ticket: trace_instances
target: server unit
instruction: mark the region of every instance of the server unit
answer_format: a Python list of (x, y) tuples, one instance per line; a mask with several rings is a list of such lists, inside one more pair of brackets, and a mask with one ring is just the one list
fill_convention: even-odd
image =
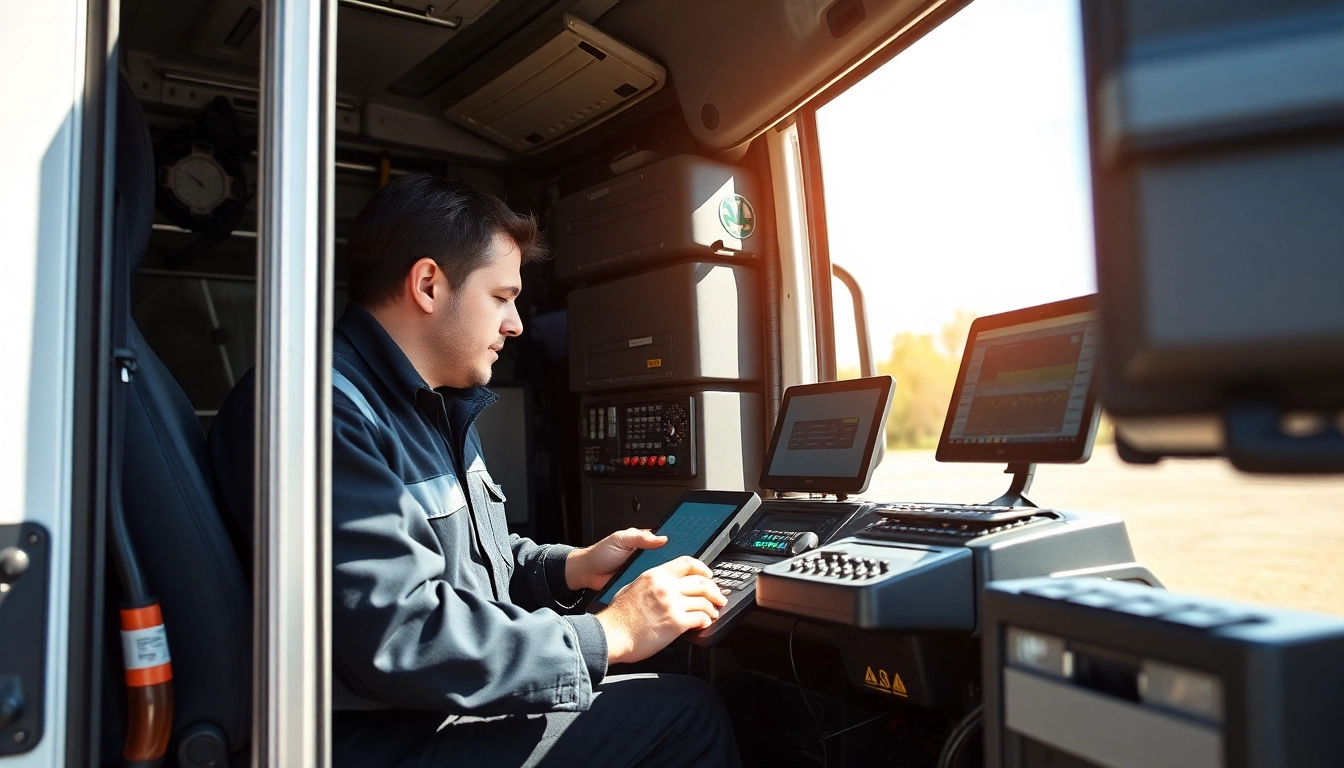
[(759, 473), (763, 430), (761, 285), (750, 251), (756, 228), (754, 182), (740, 168), (694, 156), (673, 156), (556, 201), (552, 231), (558, 277), (593, 279), (568, 295), (570, 389), (583, 394), (578, 422), (581, 433), (582, 537), (589, 543), (623, 527), (654, 525), (686, 490), (753, 490)]
[(569, 297), (570, 375), (571, 390), (584, 392), (641, 386), (665, 387), (688, 383), (759, 381), (761, 368), (759, 284), (756, 272), (745, 265), (687, 262), (613, 280), (572, 292)]
[(692, 155), (674, 155), (556, 201), (550, 235), (556, 250), (556, 275), (565, 279), (593, 276), (674, 258), (737, 257), (752, 255), (759, 237), (753, 237), (757, 228), (756, 201), (760, 200), (753, 177), (741, 168)]

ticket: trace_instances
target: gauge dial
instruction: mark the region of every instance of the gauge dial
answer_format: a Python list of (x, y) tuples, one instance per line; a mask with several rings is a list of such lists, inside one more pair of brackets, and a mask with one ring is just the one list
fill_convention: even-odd
[(672, 405), (664, 413), (662, 426), (663, 430), (663, 440), (666, 446), (672, 448), (680, 446), (689, 432), (689, 425), (686, 411), (680, 406)]
[(207, 216), (231, 197), (232, 181), (222, 166), (208, 150), (197, 146), (192, 152), (165, 169), (164, 183), (180, 204), (196, 216)]

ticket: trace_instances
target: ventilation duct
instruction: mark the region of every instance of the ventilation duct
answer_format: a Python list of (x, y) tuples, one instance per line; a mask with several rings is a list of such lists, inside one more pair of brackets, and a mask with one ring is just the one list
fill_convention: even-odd
[(663, 66), (576, 18), (567, 15), (507, 43), (471, 66), (449, 85), (442, 101), (448, 119), (520, 154), (532, 154), (589, 129), (659, 90), (667, 80)]

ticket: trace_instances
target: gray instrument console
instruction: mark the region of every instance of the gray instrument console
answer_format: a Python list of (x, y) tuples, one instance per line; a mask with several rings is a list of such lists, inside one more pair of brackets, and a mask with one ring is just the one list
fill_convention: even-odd
[(979, 629), (978, 595), (988, 581), (1044, 575), (1093, 575), (1160, 585), (1153, 574), (1136, 563), (1122, 519), (1113, 514), (1068, 512), (1044, 509), (939, 505), (878, 505), (872, 512), (879, 518), (855, 534), (803, 555), (769, 565), (757, 576), (756, 603), (765, 609), (861, 629), (910, 632), (951, 631), (975, 632)]

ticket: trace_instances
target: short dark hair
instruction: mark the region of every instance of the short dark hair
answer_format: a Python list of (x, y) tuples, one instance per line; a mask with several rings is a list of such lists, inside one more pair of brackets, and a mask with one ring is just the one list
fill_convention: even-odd
[(523, 265), (546, 258), (548, 251), (534, 215), (516, 213), (497, 197), (466, 182), (425, 175), (396, 178), (377, 191), (356, 217), (348, 238), (347, 262), (350, 299), (367, 307), (377, 307), (395, 298), (412, 264), (424, 257), (434, 258), (453, 289), (461, 287), (471, 273), (485, 264), (495, 234), (507, 235), (520, 249)]

